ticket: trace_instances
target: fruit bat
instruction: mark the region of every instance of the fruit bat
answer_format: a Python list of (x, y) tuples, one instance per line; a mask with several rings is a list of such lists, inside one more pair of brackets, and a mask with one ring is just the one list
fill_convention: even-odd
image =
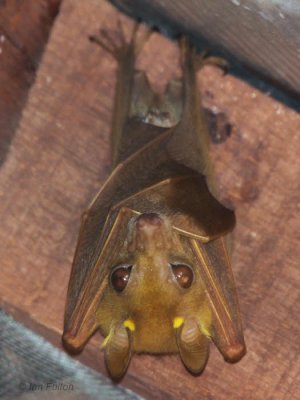
[(235, 223), (235, 214), (216, 199), (208, 150), (209, 135), (196, 83), (196, 71), (207, 63), (216, 63), (217, 59), (198, 54), (185, 37), (179, 41), (182, 79), (169, 82), (164, 94), (159, 96), (153, 91), (145, 73), (135, 69), (136, 58), (149, 34), (140, 34), (138, 26), (134, 27), (130, 40), (126, 40), (120, 24), (115, 35), (106, 30), (92, 39), (108, 51), (118, 62), (117, 78), (112, 127), (112, 152), (113, 170), (83, 216), (67, 294), (63, 340), (65, 347), (72, 351), (81, 351), (91, 336), (99, 330), (105, 338), (103, 344), (106, 366), (112, 378), (118, 380), (126, 371), (133, 353), (179, 353), (184, 366), (193, 374), (199, 374), (204, 368), (208, 358), (210, 342), (214, 342), (226, 361), (236, 362), (246, 353), (235, 286), (230, 261), (228, 240)]

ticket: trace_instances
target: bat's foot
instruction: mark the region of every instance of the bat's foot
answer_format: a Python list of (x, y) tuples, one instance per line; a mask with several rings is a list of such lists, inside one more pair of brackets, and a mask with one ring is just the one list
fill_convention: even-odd
[(118, 19), (116, 28), (112, 30), (112, 29), (101, 28), (98, 35), (93, 35), (89, 36), (89, 40), (97, 44), (108, 52), (116, 59), (119, 61), (127, 57), (131, 54), (135, 57), (138, 55), (143, 46), (146, 42), (151, 34), (151, 30), (141, 26), (138, 22), (135, 22), (131, 31), (130, 38), (131, 39), (127, 40), (123, 25), (120, 19)]
[(229, 65), (227, 61), (223, 58), (222, 57), (210, 56), (208, 51), (204, 51), (196, 56), (196, 65), (197, 69), (201, 69), (203, 66), (208, 65), (216, 66), (222, 69), (225, 75), (226, 74), (227, 74), (229, 67)]
[(195, 46), (191, 44), (191, 43), (185, 35), (180, 40), (179, 44), (181, 56), (182, 64), (184, 66), (187, 60), (193, 62), (196, 70), (202, 69), (205, 65), (211, 65), (216, 66), (222, 69), (226, 73), (228, 72), (229, 64), (225, 59), (221, 57), (211, 56), (208, 50), (204, 50), (202, 53), (197, 53)]

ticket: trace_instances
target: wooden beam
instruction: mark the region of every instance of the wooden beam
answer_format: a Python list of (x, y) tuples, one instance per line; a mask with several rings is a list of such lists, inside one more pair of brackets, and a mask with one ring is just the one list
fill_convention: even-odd
[(29, 89), (34, 81), (40, 58), (43, 50), (48, 38), (53, 21), (57, 14), (59, 9), (60, 0), (12, 0), (8, 1), (0, 2), (0, 164), (4, 161), (18, 124), (22, 110), (26, 102)]

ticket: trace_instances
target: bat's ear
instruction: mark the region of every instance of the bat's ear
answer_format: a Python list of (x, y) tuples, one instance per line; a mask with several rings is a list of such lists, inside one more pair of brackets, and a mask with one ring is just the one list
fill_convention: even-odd
[(131, 331), (126, 328), (123, 324), (117, 324), (112, 327), (109, 334), (105, 340), (103, 345), (105, 352), (105, 358), (106, 366), (112, 378), (116, 380), (120, 380), (125, 373), (128, 367), (132, 354), (132, 335)]
[(200, 330), (198, 325), (196, 321), (192, 319), (186, 319), (180, 327), (176, 328), (176, 335), (177, 343), (182, 362), (189, 371), (194, 374), (199, 374), (204, 368), (207, 362), (209, 353), (209, 343), (208, 339)]

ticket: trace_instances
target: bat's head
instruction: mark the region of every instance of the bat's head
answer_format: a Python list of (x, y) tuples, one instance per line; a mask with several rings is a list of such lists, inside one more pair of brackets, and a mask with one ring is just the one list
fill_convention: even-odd
[(129, 362), (132, 352), (169, 353), (179, 352), (186, 367), (193, 372), (199, 372), (204, 368), (208, 353), (208, 340), (211, 315), (207, 302), (202, 282), (194, 265), (195, 259), (191, 251), (188, 251), (178, 233), (173, 229), (168, 219), (153, 213), (147, 213), (133, 219), (130, 224), (129, 234), (124, 246), (124, 250), (120, 255), (120, 261), (113, 266), (110, 272), (108, 287), (104, 295), (99, 308), (99, 318), (101, 329), (106, 338), (103, 345), (105, 349), (107, 366), (112, 376), (117, 377), (121, 376), (125, 371)]

